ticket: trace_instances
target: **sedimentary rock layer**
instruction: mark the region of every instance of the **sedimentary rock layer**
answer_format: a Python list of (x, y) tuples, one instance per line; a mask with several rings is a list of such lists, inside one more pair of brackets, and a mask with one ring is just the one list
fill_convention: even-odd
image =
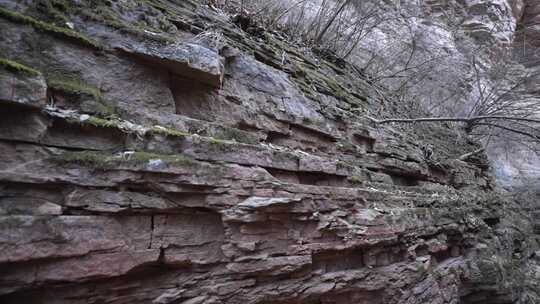
[[(383, 105), (387, 111), (399, 111), (399, 105), (392, 104), (353, 66), (304, 52), (269, 33), (258, 37), (240, 30), (224, 14), (192, 1), (102, 1), (93, 4), (65, 1), (0, 1), (0, 27), (0, 151), (0, 303), (458, 303), (515, 303), (521, 294), (511, 292), (520, 278), (511, 267), (532, 263), (532, 224), (516, 203), (496, 194), (483, 157), (469, 163), (455, 159), (461, 154), (476, 149), (476, 144), (445, 126), (430, 126), (419, 132), (409, 128), (377, 127), (364, 117)], [(224, 45), (219, 48), (200, 40), (201, 34), (218, 28), (223, 35)], [(145, 15), (145, 26), (135, 23)]]

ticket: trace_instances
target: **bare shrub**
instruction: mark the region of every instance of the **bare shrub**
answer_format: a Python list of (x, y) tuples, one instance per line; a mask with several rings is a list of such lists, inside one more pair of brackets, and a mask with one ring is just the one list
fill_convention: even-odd
[[(513, 61), (510, 53), (499, 51), (505, 47), (491, 47), (493, 41), (479, 43), (475, 37), (464, 34), (464, 6), (458, 1), (447, 1), (444, 8), (437, 12), (423, 11), (424, 6), (415, 4), (402, 6), (401, 1), (307, 0), (215, 0), (221, 3), (220, 7), (230, 12), (247, 16), (267, 30), (285, 33), (290, 41), (312, 48), (328, 51), (358, 66), (374, 83), (387, 89), (384, 97), (394, 99), (403, 108), (403, 117), (372, 120), (380, 124), (393, 123), (451, 123), (464, 129), (467, 134), (484, 143), (484, 147), (477, 151), (471, 151), (459, 158), (465, 159), (490, 147), (499, 154), (521, 145), (532, 151), (537, 151), (537, 144), (540, 140), (538, 114), (540, 110), (539, 100), (531, 93), (531, 80), (535, 77)], [(490, 30), (483, 35), (505, 30), (506, 24), (494, 24)], [(460, 49), (450, 47), (460, 45)], [(438, 17), (430, 19), (433, 14)]]
[(395, 19), (397, 15), (388, 13), (396, 8), (384, 2), (373, 0), (362, 1), (348, 0), (244, 0), (224, 2), (222, 6), (231, 12), (247, 15), (257, 21), (261, 26), (270, 31), (280, 31), (286, 33), (289, 39), (293, 42), (304, 44), (308, 46), (333, 52), (344, 59), (351, 56), (366, 36), (377, 27), (381, 27), (386, 19)]
[[(518, 146), (535, 153), (539, 153), (540, 139), (540, 99), (530, 92), (533, 82), (539, 75), (530, 73), (521, 65), (511, 60), (511, 54), (500, 52), (488, 67), (482, 66), (477, 56), (471, 56), (469, 64), (471, 72), (466, 82), (471, 85), (469, 102), (461, 105), (454, 104), (452, 109), (444, 108), (441, 112), (447, 116), (432, 115), (433, 112), (425, 112), (425, 117), (377, 119), (371, 119), (378, 124), (399, 123), (437, 123), (448, 122), (459, 123), (465, 132), (484, 144), (483, 149), (461, 156), (462, 160), (488, 149), (489, 145), (494, 145), (499, 154), (510, 151), (515, 151)], [(442, 106), (446, 106), (443, 102)]]

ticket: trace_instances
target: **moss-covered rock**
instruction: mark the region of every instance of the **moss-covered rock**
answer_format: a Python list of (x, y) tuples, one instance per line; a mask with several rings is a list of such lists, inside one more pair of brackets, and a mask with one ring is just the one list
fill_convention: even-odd
[(131, 152), (126, 152), (113, 155), (102, 152), (90, 151), (84, 151), (80, 152), (66, 152), (54, 158), (53, 161), (59, 164), (75, 164), (92, 168), (105, 170), (125, 166), (132, 166), (136, 167), (149, 165), (150, 161), (154, 160), (163, 162), (164, 164), (172, 166), (180, 166), (193, 164), (194, 160), (186, 156), (180, 154), (166, 155), (151, 153), (143, 151)]
[(115, 114), (115, 109), (109, 102), (105, 101), (99, 89), (81, 81), (70, 79), (52, 78), (48, 78), (47, 81), (48, 88), (54, 92), (57, 92), (65, 96), (68, 102), (79, 103), (78, 107), (84, 112), (88, 112), (93, 114), (97, 114), (101, 116), (110, 116)]
[(32, 68), (26, 66), (20, 63), (4, 58), (0, 58), (0, 68), (2, 68), (11, 72), (15, 73), (24, 74), (22, 75), (33, 77), (41, 75), (39, 71)]
[(176, 137), (182, 137), (191, 136), (192, 134), (185, 132), (172, 129), (160, 126), (155, 126), (151, 128), (151, 132), (154, 134)]
[(351, 184), (356, 185), (361, 185), (362, 183), (362, 178), (358, 176), (354, 175), (355, 176), (351, 176), (347, 179)]
[(67, 28), (63, 28), (50, 23), (47, 23), (19, 13), (0, 7), (0, 17), (16, 23), (25, 24), (33, 27), (34, 29), (48, 33), (58, 37), (73, 41), (87, 47), (90, 47), (96, 49), (100, 49), (102, 48), (100, 44), (81, 34), (73, 30)]
[(89, 118), (83, 121), (86, 125), (87, 124), (98, 127), (109, 128), (119, 128), (119, 125), (120, 121), (113, 119), (104, 119), (96, 117), (90, 116)]
[(77, 81), (71, 80), (52, 79), (48, 79), (47, 82), (48, 86), (52, 89), (58, 90), (70, 93), (79, 94), (83, 94), (92, 96), (96, 99), (101, 99), (101, 95), (100, 90), (96, 88)]

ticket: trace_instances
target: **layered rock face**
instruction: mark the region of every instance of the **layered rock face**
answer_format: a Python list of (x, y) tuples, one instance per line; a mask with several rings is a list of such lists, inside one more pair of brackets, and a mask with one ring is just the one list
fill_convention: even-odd
[(383, 107), (388, 113), (399, 113), (401, 107), (384, 98), (384, 89), (371, 85), (355, 67), (331, 57), (316, 56), (287, 44), (277, 34), (244, 31), (222, 12), (194, 1), (0, 1), (0, 154), (0, 303), (487, 303), (535, 303), (538, 291), (534, 218), (529, 217), (537, 202), (520, 202), (496, 194), (484, 157), (468, 163), (456, 160), (459, 155), (477, 149), (476, 144), (444, 125), (419, 128), (377, 127), (364, 117)]
[(517, 19), (519, 26), (519, 31), (516, 36), (514, 43), (515, 52), (518, 58), (526, 65), (530, 67), (534, 67), (538, 65), (538, 54), (539, 56), (538, 48), (540, 45), (538, 39), (540, 32), (539, 23), (540, 25), (540, 2), (535, 0), (524, 0), (522, 5), (523, 7)]

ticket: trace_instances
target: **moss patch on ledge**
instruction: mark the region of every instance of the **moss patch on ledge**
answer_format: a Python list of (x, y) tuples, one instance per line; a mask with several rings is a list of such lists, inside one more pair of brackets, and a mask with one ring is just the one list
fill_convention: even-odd
[[(152, 41), (161, 44), (167, 44), (176, 42), (175, 35), (170, 33), (176, 28), (170, 20), (175, 19), (173, 12), (158, 1), (140, 0), (122, 1), (96, 0), (94, 1), (83, 1), (68, 9), (69, 15), (76, 15), (85, 19), (104, 25), (122, 33), (140, 39)], [(138, 18), (126, 19), (126, 15), (134, 16), (138, 15)], [(47, 13), (49, 16), (54, 14), (54, 9), (50, 9)], [(174, 5), (177, 6), (182, 4), (179, 3)], [(49, 2), (54, 0), (44, 0)]]
[(119, 129), (119, 127), (120, 121), (113, 119), (104, 119), (92, 116), (89, 117), (89, 118), (83, 121), (78, 121), (76, 122), (88, 124), (96, 127), (109, 128), (115, 128)]
[(88, 38), (77, 32), (67, 28), (63, 28), (52, 24), (37, 20), (29, 16), (23, 15), (19, 13), (8, 10), (4, 8), (0, 7), (0, 17), (8, 20), (12, 22), (29, 25), (33, 27), (34, 29), (52, 34), (60, 38), (65, 38), (72, 41), (76, 42), (84, 46), (96, 49), (102, 49), (102, 47), (96, 42)]
[(153, 35), (145, 32), (147, 29), (140, 25), (127, 24), (127, 23), (119, 21), (120, 17), (116, 15), (107, 9), (99, 8), (95, 12), (83, 10), (79, 11), (79, 14), (96, 22), (101, 23), (107, 26), (122, 32), (124, 34), (131, 35), (135, 37), (141, 38), (157, 42), (163, 44), (174, 43), (175, 41), (173, 38), (166, 36), (162, 33), (156, 33)]
[(251, 133), (239, 129), (228, 127), (222, 127), (224, 128), (212, 134), (214, 138), (225, 140), (234, 141), (241, 143), (253, 145), (259, 144), (259, 139)]
[(201, 136), (195, 133), (191, 133), (155, 125), (157, 126), (150, 127), (125, 121), (115, 116), (111, 116), (104, 118), (84, 114), (80, 115), (77, 114), (70, 117), (63, 118), (70, 123), (91, 126), (101, 128), (108, 128), (117, 130), (126, 133), (137, 133), (141, 138), (146, 135), (151, 136), (164, 136), (171, 140), (183, 140), (189, 137), (196, 141), (207, 144), (214, 149), (217, 149), (221, 151), (229, 151), (234, 146), (257, 147), (259, 143), (245, 143), (240, 141), (218, 138), (207, 136)]
[(101, 94), (98, 88), (92, 87), (81, 82), (71, 80), (51, 79), (47, 79), (47, 83), (50, 88), (70, 93), (83, 94), (92, 96), (96, 99), (101, 99)]
[(347, 178), (347, 179), (351, 184), (356, 185), (361, 185), (362, 183), (362, 178), (356, 175), (354, 175)]
[(113, 155), (102, 152), (94, 151), (73, 152), (69, 151), (62, 154), (52, 159), (58, 164), (75, 164), (96, 169), (113, 169), (122, 166), (132, 166), (136, 167), (145, 166), (150, 166), (151, 161), (160, 161), (167, 165), (174, 166), (184, 166), (191, 165), (196, 161), (181, 154), (166, 155), (151, 153), (142, 151), (136, 152), (126, 152)]
[(103, 98), (99, 89), (95, 87), (86, 84), (80, 81), (72, 80), (67, 80), (56, 78), (47, 78), (47, 84), (50, 89), (62, 92), (73, 97), (87, 96), (96, 101), (92, 103), (92, 107), (95, 112), (101, 115), (108, 116), (115, 114), (115, 110), (113, 106), (106, 102)]
[(159, 126), (155, 126), (151, 128), (151, 132), (154, 134), (165, 135), (163, 136), (181, 137), (185, 137), (193, 135), (189, 133)]
[(40, 72), (36, 70), (19, 63), (4, 58), (0, 58), (0, 67), (1, 67), (11, 72), (25, 75), (26, 76), (35, 77), (41, 75), (41, 73)]

